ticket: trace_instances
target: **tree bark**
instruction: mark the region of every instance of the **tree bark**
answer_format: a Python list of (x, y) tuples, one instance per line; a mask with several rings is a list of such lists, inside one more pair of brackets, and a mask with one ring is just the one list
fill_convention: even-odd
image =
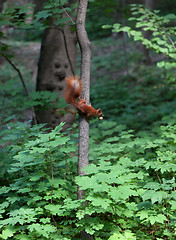
[(0, 0), (0, 11), (1, 13), (3, 9), (3, 5), (6, 0)]
[[(76, 57), (76, 36), (75, 32), (70, 30), (70, 23), (67, 22), (63, 28), (55, 26), (55, 19), (50, 19), (50, 27), (45, 30), (42, 41), (41, 48), (40, 56), (38, 64), (38, 69), (36, 89), (38, 91), (45, 91), (58, 92), (58, 98), (64, 98), (65, 82), (65, 77), (69, 75), (73, 74), (73, 69), (75, 69)], [(74, 113), (68, 109), (68, 113), (64, 115), (60, 113), (55, 109), (46, 109), (48, 110), (41, 109), (36, 111), (37, 115), (37, 119), (38, 123), (48, 123), (48, 126), (53, 127), (57, 126), (61, 122), (63, 121), (67, 123), (65, 127), (70, 126), (73, 121), (74, 121), (75, 117)], [(63, 13), (63, 17), (67, 17), (65, 13)], [(75, 0), (68, 2), (73, 3)]]
[[(77, 37), (81, 52), (81, 72), (80, 77), (83, 82), (83, 91), (82, 96), (86, 101), (88, 105), (90, 101), (90, 70), (91, 48), (91, 42), (89, 41), (85, 27), (85, 23), (86, 15), (88, 0), (79, 0), (78, 10), (77, 14), (76, 25), (76, 29)], [(79, 134), (78, 155), (78, 174), (81, 176), (86, 174), (86, 172), (82, 170), (85, 166), (88, 166), (89, 162), (89, 124), (86, 120), (85, 117), (80, 116), (79, 121)], [(78, 186), (78, 199), (82, 199), (84, 196), (84, 191), (80, 190), (80, 186)]]
[[(151, 60), (149, 48), (148, 50), (145, 45), (142, 45), (142, 47), (143, 53), (145, 57), (145, 61), (147, 65), (151, 64)], [(154, 4), (153, 0), (144, 0), (144, 2), (145, 8), (149, 9), (151, 12), (154, 8)], [(144, 38), (149, 39), (151, 34), (151, 32), (149, 31), (143, 31), (143, 34)]]
[(145, 0), (145, 7), (148, 9), (153, 10), (154, 8), (154, 1), (152, 0)]
[[(6, 0), (0, 0), (0, 14), (3, 10), (3, 4), (4, 4)], [(1, 66), (4, 62), (4, 59), (1, 55), (0, 57), (0, 64)], [(2, 29), (4, 28), (0, 27), (0, 32), (4, 30)]]
[[(86, 12), (87, 10), (88, 0), (79, 0), (77, 16), (76, 23), (76, 29), (77, 37), (81, 52), (81, 70), (80, 77), (83, 82), (83, 86), (82, 99), (83, 97), (88, 105), (90, 102), (90, 70), (91, 48), (91, 42), (89, 41), (85, 27)], [(85, 118), (85, 117), (80, 116), (79, 121), (79, 133), (78, 154), (78, 174), (81, 176), (86, 175), (86, 172), (82, 170), (85, 166), (88, 166), (89, 162), (89, 124)], [(80, 239), (91, 239), (89, 240), (95, 239), (91, 235), (84, 231), (83, 230), (80, 234)], [(77, 195), (78, 199), (82, 199), (84, 196), (85, 192), (79, 188), (82, 186), (78, 186), (78, 188)]]

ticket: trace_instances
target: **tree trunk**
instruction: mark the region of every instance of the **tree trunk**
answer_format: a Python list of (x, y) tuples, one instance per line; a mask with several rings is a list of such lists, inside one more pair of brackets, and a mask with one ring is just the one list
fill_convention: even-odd
[(145, 7), (150, 10), (153, 10), (154, 8), (154, 1), (152, 0), (145, 0)]
[(0, 13), (1, 13), (3, 9), (3, 5), (6, 0), (0, 0)]
[[(76, 29), (77, 37), (81, 52), (81, 72), (80, 77), (83, 82), (83, 86), (82, 99), (83, 97), (88, 105), (90, 102), (90, 70), (91, 48), (91, 42), (89, 41), (85, 27), (86, 12), (87, 10), (88, 0), (79, 0), (77, 15), (76, 24)], [(86, 175), (86, 172), (82, 170), (86, 166), (88, 166), (89, 162), (89, 124), (86, 119), (85, 117), (80, 116), (79, 121), (79, 133), (78, 154), (78, 174), (81, 176)], [(84, 231), (81, 231), (80, 235), (80, 239), (86, 240), (91, 239), (89, 240), (95, 239), (91, 235)], [(84, 196), (84, 191), (80, 189), (79, 185), (78, 188), (77, 195), (78, 199), (82, 199)]]
[[(58, 92), (58, 97), (63, 99), (64, 95), (65, 81), (65, 77), (73, 73), (73, 69), (75, 69), (76, 55), (76, 33), (70, 30), (70, 24), (68, 23), (61, 29), (54, 26), (55, 19), (51, 19), (49, 28), (45, 30), (42, 41), (41, 48), (40, 56), (38, 66), (38, 72), (36, 90), (39, 91), (45, 91)], [(68, 113), (64, 115), (60, 113), (55, 108), (45, 110), (41, 109), (36, 111), (37, 119), (38, 123), (48, 123), (48, 126), (54, 127), (63, 121), (67, 122), (66, 127), (70, 126), (73, 121), (75, 117), (73, 113), (68, 109)], [(66, 14), (64, 12), (63, 16), (64, 18)]]
[[(149, 49), (147, 49), (145, 45), (142, 45), (142, 47), (143, 53), (145, 57), (145, 61), (147, 65), (151, 64), (151, 59)], [(144, 0), (145, 8), (149, 9), (151, 12), (154, 8), (154, 4), (153, 0)], [(149, 31), (143, 31), (143, 34), (144, 38), (149, 39), (151, 34), (151, 32)]]
[[(0, 0), (0, 14), (3, 10), (3, 5), (6, 0)], [(0, 64), (1, 66), (4, 62), (4, 59), (1, 55), (0, 57)], [(3, 27), (0, 27), (0, 32), (3, 31)]]
[[(87, 8), (88, 0), (83, 1), (79, 0), (78, 10), (76, 22), (76, 30), (78, 41), (81, 51), (81, 71), (80, 78), (82, 79), (83, 83), (83, 89), (82, 98), (86, 99), (85, 100), (88, 105), (90, 101), (90, 70), (91, 48), (91, 44), (87, 36), (87, 33), (85, 29), (85, 21)], [(85, 118), (85, 117), (80, 116), (79, 121), (79, 135), (78, 156), (78, 174), (81, 175), (85, 175), (86, 173), (87, 172), (81, 170), (89, 164), (89, 124)], [(78, 186), (78, 199), (82, 199), (84, 194), (84, 193)]]

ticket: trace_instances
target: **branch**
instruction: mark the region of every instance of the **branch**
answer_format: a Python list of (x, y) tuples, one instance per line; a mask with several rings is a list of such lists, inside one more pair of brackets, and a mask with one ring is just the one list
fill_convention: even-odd
[(70, 66), (72, 74), (75, 75), (72, 63), (70, 57), (67, 45), (66, 37), (65, 34), (64, 29), (61, 29), (62, 34), (63, 36), (64, 42), (66, 53)]
[(61, 0), (59, 0), (59, 3), (62, 8), (67, 16), (69, 17), (73, 25), (75, 25), (75, 23), (72, 18), (65, 9), (63, 5), (61, 4)]
[[(72, 74), (72, 75), (76, 75), (75, 74), (72, 63), (70, 57), (67, 44), (66, 36), (64, 30), (64, 28), (56, 28), (60, 30), (61, 30), (63, 36), (64, 42), (66, 53), (70, 66)], [(72, 24), (75, 26), (75, 23), (72, 18), (65, 9), (63, 5), (61, 4), (61, 0), (59, 0), (59, 3), (61, 7), (64, 11), (64, 12), (69, 18)], [(64, 19), (63, 13), (62, 16)]]
[(166, 35), (167, 37), (171, 43), (174, 49), (176, 49), (175, 45), (171, 38), (167, 33)]
[[(20, 71), (8, 57), (2, 53), (2, 55), (6, 60), (15, 70), (18, 74), (19, 76), (25, 91), (28, 98), (30, 99), (30, 97), (26, 86), (22, 75)], [(36, 116), (35, 113), (33, 105), (31, 108), (33, 117), (34, 119), (34, 123), (37, 124)]]

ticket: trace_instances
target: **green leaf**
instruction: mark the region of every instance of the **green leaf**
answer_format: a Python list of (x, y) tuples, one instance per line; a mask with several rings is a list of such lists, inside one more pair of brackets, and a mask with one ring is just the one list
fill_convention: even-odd
[(104, 29), (108, 29), (113, 27), (110, 25), (103, 25), (102, 28)]
[(53, 226), (49, 224), (41, 224), (36, 223), (29, 225), (28, 228), (31, 232), (38, 232), (36, 233), (40, 235), (38, 236), (42, 236), (47, 238), (49, 237), (49, 233), (54, 233), (56, 230), (57, 229)]
[(39, 11), (36, 15), (36, 19), (35, 20), (36, 22), (42, 19), (43, 20), (47, 19), (49, 16), (52, 16), (52, 12), (50, 12), (47, 10), (41, 10), (43, 11)]
[(176, 209), (176, 201), (172, 201), (168, 202), (171, 204), (171, 209), (175, 211)]
[(172, 13), (173, 14), (168, 14), (164, 17), (169, 19), (172, 20), (176, 20), (176, 15)]
[(136, 215), (140, 216), (140, 220), (143, 220), (148, 218), (149, 214), (149, 212), (145, 210), (144, 210), (140, 212)]
[(99, 171), (96, 165), (95, 164), (91, 164), (88, 166), (83, 168), (83, 171), (86, 171), (87, 174), (93, 174), (94, 172), (94, 174), (99, 172)]
[(165, 61), (161, 61), (157, 63), (157, 65), (160, 69), (161, 68), (165, 66)]
[(161, 188), (161, 184), (160, 184), (156, 182), (148, 182), (145, 186), (144, 184), (144, 188), (156, 190), (159, 190)]
[(16, 239), (23, 240), (29, 240), (32, 239), (25, 234), (18, 234), (16, 237)]
[(13, 236), (15, 232), (16, 231), (14, 227), (8, 226), (2, 231), (2, 234), (0, 235), (2, 238), (3, 239), (8, 239), (8, 238)]
[(123, 234), (119, 233), (115, 233), (109, 238), (107, 239), (110, 240), (136, 240), (136, 238), (135, 234), (128, 230), (126, 230)]
[(2, 122), (5, 123), (15, 118), (15, 115), (13, 115), (8, 117)]
[(165, 222), (163, 221), (167, 221), (167, 219), (165, 215), (163, 214), (159, 214), (156, 216), (152, 216), (147, 219), (150, 221), (151, 225), (155, 224), (156, 223), (161, 223), (161, 224)]
[(143, 195), (142, 197), (144, 201), (148, 200), (149, 199), (151, 200), (152, 204), (157, 202), (161, 203), (163, 199), (167, 197), (167, 194), (162, 191), (157, 191), (157, 192), (153, 190), (147, 190)]
[(108, 199), (104, 199), (99, 197), (88, 196), (87, 199), (89, 201), (91, 201), (92, 205), (95, 206), (100, 206), (105, 209), (107, 209), (110, 205), (112, 202), (112, 201)]

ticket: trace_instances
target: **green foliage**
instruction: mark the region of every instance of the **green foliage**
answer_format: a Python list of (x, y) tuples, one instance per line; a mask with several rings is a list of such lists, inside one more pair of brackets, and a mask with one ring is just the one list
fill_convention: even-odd
[[(175, 160), (176, 139), (174, 134), (176, 127), (171, 120), (170, 123), (157, 128), (148, 135), (141, 132), (136, 136), (130, 131), (123, 126), (118, 126), (114, 123), (106, 122), (99, 126), (96, 134), (94, 134), (94, 141), (97, 142), (104, 136), (105, 138), (98, 144), (94, 144), (90, 151), (92, 164), (85, 168), (88, 176), (77, 177), (75, 182), (79, 185), (86, 191), (86, 196), (87, 204), (84, 211), (80, 209), (78, 217), (82, 220), (86, 214), (90, 214), (91, 222), (94, 218), (95, 225), (90, 230), (90, 226), (85, 225), (86, 231), (94, 235), (103, 239), (118, 239), (149, 239), (153, 236), (154, 239), (160, 238), (175, 239), (175, 196), (174, 192), (175, 186), (175, 173), (176, 169)], [(148, 228), (153, 230), (152, 236)], [(95, 229), (96, 224), (101, 230)], [(168, 121), (168, 118), (163, 121)]]
[(90, 1), (88, 7), (87, 15), (86, 28), (87, 31), (90, 39), (94, 39), (101, 38), (104, 36), (109, 35), (112, 33), (108, 30), (106, 31), (102, 31), (102, 25), (104, 25), (104, 23), (111, 24), (113, 24), (114, 20), (111, 15), (115, 15), (116, 11), (118, 11), (118, 4), (114, 1), (112, 1), (104, 0), (102, 5), (102, 1), (97, 0), (95, 1)]
[[(96, 83), (94, 89), (92, 86), (91, 95), (91, 100), (92, 104), (96, 107), (101, 107), (105, 119), (115, 120), (118, 124), (124, 123), (129, 127), (137, 130), (142, 129), (150, 129), (152, 124), (160, 121), (162, 117), (172, 114), (175, 110), (176, 101), (175, 100), (175, 86), (167, 83), (167, 73), (164, 69), (160, 69), (154, 66), (147, 66), (139, 65), (138, 61), (136, 61), (132, 58), (133, 62), (133, 66), (129, 61), (130, 72), (130, 76), (123, 76), (119, 75), (118, 80), (113, 80), (109, 79), (109, 74), (103, 77), (104, 71), (96, 73), (100, 79), (98, 79)], [(122, 59), (117, 63), (123, 67), (125, 66), (122, 64), (123, 60)], [(105, 62), (107, 63), (106, 68), (112, 63)], [(122, 71), (124, 69), (119, 69)]]
[[(135, 27), (137, 29), (132, 29), (131, 27), (127, 26), (123, 27), (118, 23), (114, 24), (113, 27), (113, 31), (115, 32), (119, 32), (123, 31), (125, 32), (136, 41), (141, 41), (143, 45), (144, 45), (148, 48), (153, 49), (158, 53), (164, 54), (171, 59), (169, 60), (171, 61), (163, 61), (158, 63), (159, 68), (160, 67), (164, 67), (167, 69), (174, 68), (176, 67), (175, 62), (176, 57), (175, 50), (176, 49), (175, 45), (174, 40), (173, 40), (176, 33), (176, 27), (173, 27), (169, 25), (170, 21), (176, 19), (176, 15), (172, 14), (169, 14), (165, 16), (158, 16), (159, 12), (158, 10), (154, 10), (154, 12), (149, 11), (151, 10), (146, 9), (141, 5), (137, 4), (139, 5), (132, 4), (132, 11), (133, 16), (128, 20), (135, 21), (136, 24)], [(153, 36), (149, 39), (150, 38), (145, 38), (141, 30), (141, 28), (145, 31), (150, 31), (152, 35)], [(110, 27), (112, 26), (106, 25), (104, 27), (105, 29)]]
[[(21, 41), (22, 37), (26, 40), (35, 40), (42, 37), (40, 36), (46, 28), (50, 26), (51, 22), (51, 16), (52, 18), (52, 27), (58, 28), (57, 27), (61, 28), (68, 22), (72, 23), (70, 15), (74, 15), (77, 4), (68, 4), (68, 0), (63, 0), (59, 1), (53, 0), (47, 0), (43, 5), (43, 9), (37, 12), (33, 15), (31, 9), (35, 9), (35, 4), (10, 4), (10, 6), (7, 5), (2, 13), (0, 13), (0, 26), (6, 26), (12, 30), (5, 35), (0, 30), (0, 35)], [(1, 43), (0, 50), (2, 51), (4, 47), (7, 47), (7, 45)], [(64, 13), (67, 12), (67, 14)]]
[[(50, 0), (46, 2), (45, 3), (43, 9), (36, 14), (34, 22), (34, 27), (36, 24), (37, 28), (45, 27), (44, 28), (48, 27), (49, 22), (51, 17), (57, 20), (54, 22), (54, 26), (57, 27), (62, 27), (67, 23), (65, 22), (69, 22), (71, 23), (69, 15), (70, 13), (74, 13), (75, 9), (77, 6), (77, 4), (72, 4), (68, 5), (68, 0), (57, 1), (55, 0)], [(63, 15), (66, 11), (67, 12), (67, 16)], [(67, 5), (67, 7), (64, 6)]]
[(163, 15), (165, 15), (169, 13), (167, 12), (171, 13), (174, 13), (175, 15), (176, 9), (176, 2), (172, 2), (168, 0), (160, 0), (157, 5), (157, 9), (161, 9), (160, 10), (162, 14)]
[(31, 15), (28, 10), (34, 6), (35, 5), (29, 4), (24, 4), (22, 5), (15, 5), (10, 7), (4, 8), (4, 10), (1, 14), (0, 12), (0, 17), (1, 21), (0, 22), (0, 26), (5, 26), (7, 25), (12, 27), (16, 27), (17, 25), (22, 28), (26, 28), (30, 26), (26, 24), (25, 19), (28, 19), (26, 18), (31, 17)]
[[(2, 66), (1, 65), (0, 78), (0, 93), (1, 99), (0, 103), (1, 113), (1, 117), (2, 121), (4, 119), (10, 115), (14, 114), (18, 115), (18, 119), (21, 120), (23, 119), (22, 114), (23, 107), (25, 102), (27, 102), (27, 98), (24, 91), (22, 84), (20, 81), (19, 77), (17, 74), (8, 63), (7, 63)], [(29, 77), (30, 73), (29, 70), (25, 70), (25, 82), (28, 77)], [(26, 82), (27, 87), (29, 86), (29, 82)], [(25, 68), (21, 68), (22, 73), (24, 69)]]
[(14, 70), (8, 63), (7, 63), (2, 66), (1, 65), (0, 82), (0, 91), (1, 99), (0, 103), (1, 113), (1, 118), (4, 119), (10, 115), (14, 114), (16, 115), (18, 120), (24, 120), (25, 116), (23, 115), (25, 110), (29, 109), (33, 106), (38, 107), (42, 107), (46, 109), (49, 108), (61, 108), (65, 109), (66, 103), (61, 100), (62, 99), (58, 100), (58, 94), (55, 92), (43, 91), (37, 92), (32, 89), (35, 88), (31, 85), (34, 83), (28, 81), (31, 81), (31, 74), (30, 70), (29, 70), (24, 67), (20, 67), (20, 70), (24, 78), (24, 80), (28, 90), (30, 91), (29, 96), (29, 97), (25, 94), (24, 88), (20, 80), (19, 76)]
[(46, 108), (50, 108), (55, 105), (52, 102), (56, 100), (58, 96), (58, 93), (56, 92), (45, 91), (41, 91), (39, 92), (31, 92), (30, 95), (30, 101), (27, 102), (25, 106), (27, 108), (29, 108), (31, 106), (41, 106)]
[[(45, 129), (42, 130), (43, 125), (35, 126), (31, 127), (27, 124), (17, 123), (8, 123), (1, 134), (2, 139), (0, 144), (3, 146), (2, 159), (2, 173), (7, 176), (8, 182), (1, 189), (1, 200), (0, 208), (1, 218), (0, 222), (1, 230), (1, 239), (7, 239), (12, 236), (15, 239), (62, 239), (63, 232), (67, 237), (67, 224), (74, 226), (74, 211), (80, 206), (80, 202), (76, 200), (76, 186), (73, 186), (73, 174), (76, 170), (75, 161), (74, 157), (70, 158), (69, 155), (75, 151), (73, 143), (68, 135), (61, 134), (60, 131), (64, 124), (62, 123), (49, 133), (44, 133)], [(68, 215), (71, 217), (68, 221), (66, 220)], [(72, 230), (73, 234), (77, 230)], [(7, 164), (4, 166), (4, 161)], [(64, 239), (71, 239), (66, 237)], [(56, 223), (58, 221), (58, 227)]]
[[(176, 230), (175, 217), (176, 198), (175, 193), (175, 181), (176, 167), (175, 160), (176, 140), (175, 133), (176, 127), (173, 114), (173, 117), (163, 119), (163, 124), (150, 129), (149, 133), (143, 131), (136, 134), (125, 126), (112, 121), (103, 121), (96, 128), (92, 128), (90, 134), (91, 138), (90, 157), (91, 164), (85, 168), (87, 175), (76, 177), (76, 170), (75, 139), (76, 135), (67, 135), (60, 133), (63, 123), (49, 133), (45, 132), (43, 125), (30, 127), (27, 123), (12, 123), (10, 118), (6, 119), (7, 123), (2, 132), (0, 145), (2, 146), (1, 157), (3, 161), (1, 167), (1, 178), (5, 184), (1, 182), (0, 221), (2, 239), (79, 239), (78, 235), (83, 229), (97, 239), (137, 239), (169, 239), (174, 239)], [(86, 198), (82, 200), (76, 200), (76, 183), (86, 192)]]

